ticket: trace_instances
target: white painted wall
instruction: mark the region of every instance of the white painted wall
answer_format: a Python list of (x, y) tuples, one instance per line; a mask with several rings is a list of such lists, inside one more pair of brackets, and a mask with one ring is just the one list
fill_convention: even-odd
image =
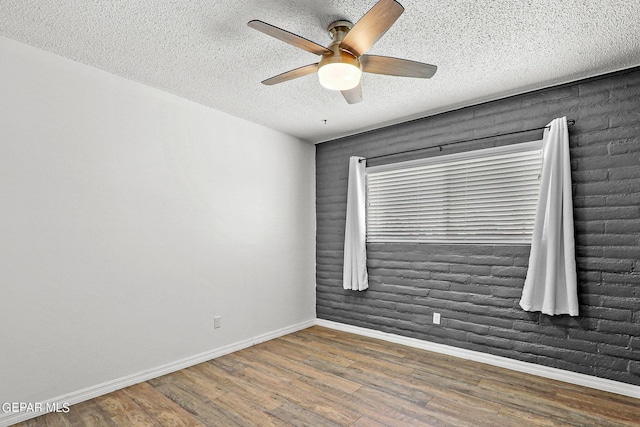
[[(302, 141), (166, 93), (0, 37), (0, 402), (38, 402), (136, 373), (315, 318), (315, 265), (314, 146)], [(222, 315), (222, 329), (213, 329), (213, 315)]]

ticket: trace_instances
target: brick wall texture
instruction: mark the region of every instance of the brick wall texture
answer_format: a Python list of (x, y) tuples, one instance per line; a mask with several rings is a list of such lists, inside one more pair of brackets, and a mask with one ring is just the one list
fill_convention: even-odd
[[(640, 382), (640, 68), (628, 70), (495, 101), (320, 144), (316, 147), (317, 217), (317, 314), (320, 318), (510, 358), (636, 385)], [(355, 155), (368, 157), (422, 147), (435, 147), (418, 153), (368, 161), (369, 166), (398, 161), (541, 139), (541, 131), (459, 144), (438, 150), (438, 144), (546, 126), (552, 119), (564, 116), (577, 122), (569, 128), (573, 192), (580, 317), (550, 316), (523, 311), (518, 305), (528, 265), (530, 246), (502, 246), (462, 244), (368, 244), (369, 289), (363, 292), (342, 290), (343, 247), (349, 157)], [(431, 324), (434, 311), (442, 314), (441, 325)]]

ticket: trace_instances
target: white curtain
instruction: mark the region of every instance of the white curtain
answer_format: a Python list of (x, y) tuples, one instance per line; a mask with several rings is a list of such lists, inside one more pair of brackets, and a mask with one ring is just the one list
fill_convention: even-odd
[(359, 157), (350, 157), (349, 170), (346, 217), (344, 256), (343, 285), (344, 289), (361, 291), (368, 288), (368, 276), (366, 266), (366, 221), (365, 210), (366, 196), (365, 179), (366, 159)]
[(571, 172), (569, 153), (569, 138), (566, 117), (555, 119), (549, 124), (550, 128), (545, 130), (543, 140), (543, 157), (540, 193), (536, 211), (529, 263), (520, 305), (525, 311), (539, 311), (548, 315), (567, 314), (578, 317), (577, 278), (576, 270), (573, 214)]

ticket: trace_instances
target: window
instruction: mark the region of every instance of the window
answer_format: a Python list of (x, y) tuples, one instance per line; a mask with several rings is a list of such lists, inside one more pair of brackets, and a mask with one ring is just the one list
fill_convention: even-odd
[(410, 242), (524, 244), (530, 243), (539, 191), (542, 156), (542, 140), (526, 143), (367, 168), (367, 242)]

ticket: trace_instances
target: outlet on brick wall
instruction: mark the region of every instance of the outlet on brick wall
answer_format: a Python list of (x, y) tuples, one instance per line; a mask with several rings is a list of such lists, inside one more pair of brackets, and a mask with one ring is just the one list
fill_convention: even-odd
[(433, 313), (433, 324), (440, 324), (440, 313)]

